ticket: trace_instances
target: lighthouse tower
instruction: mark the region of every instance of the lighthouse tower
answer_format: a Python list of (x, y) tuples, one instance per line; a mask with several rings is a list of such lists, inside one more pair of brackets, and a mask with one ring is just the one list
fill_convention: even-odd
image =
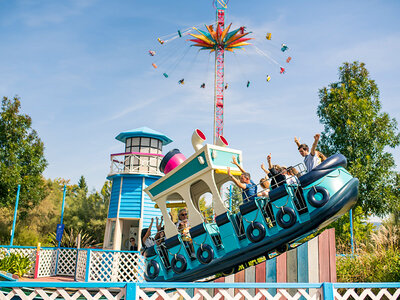
[[(161, 211), (155, 208), (154, 204), (143, 190), (164, 175), (159, 170), (160, 163), (163, 157), (162, 152), (162, 147), (172, 142), (170, 138), (161, 133), (146, 127), (142, 127), (131, 130), (122, 132), (116, 136), (116, 139), (124, 143), (125, 147), (122, 153), (111, 154), (111, 167), (110, 172), (107, 178), (112, 182), (112, 189), (104, 240), (104, 248), (115, 250), (128, 250), (130, 245), (129, 238), (134, 237), (139, 248), (141, 247), (140, 235), (141, 229), (149, 226), (152, 217), (161, 217)], [(154, 235), (156, 231), (155, 222), (152, 229)]]

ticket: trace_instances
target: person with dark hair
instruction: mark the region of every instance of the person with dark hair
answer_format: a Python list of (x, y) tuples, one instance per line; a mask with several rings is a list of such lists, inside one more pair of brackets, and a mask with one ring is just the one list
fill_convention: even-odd
[(250, 173), (246, 172), (239, 164), (237, 161), (235, 156), (233, 156), (232, 159), (232, 163), (237, 166), (242, 173), (239, 180), (232, 176), (229, 166), (227, 169), (228, 169), (228, 174), (234, 182), (236, 186), (240, 187), (242, 190), (242, 194), (243, 202), (246, 203), (246, 202), (254, 200), (257, 195), (257, 186), (251, 179)]
[(318, 132), (314, 137), (314, 141), (310, 151), (309, 152), (309, 147), (305, 144), (300, 144), (299, 140), (295, 137), (295, 142), (297, 146), (298, 144), (298, 150), (300, 154), (300, 155), (304, 157), (304, 163), (308, 172), (309, 172), (314, 168), (321, 163), (321, 161), (316, 153), (316, 149), (320, 136)]
[(132, 251), (138, 251), (138, 247), (136, 243), (136, 241), (134, 237), (131, 237), (130, 240), (131, 245), (130, 246), (129, 250)]
[(237, 162), (235, 157), (233, 157), (233, 159), (232, 163), (236, 165), (240, 170), (242, 173), (240, 176), (239, 180), (234, 177), (231, 173), (230, 167), (227, 168), (228, 175), (232, 180), (235, 184), (237, 186), (242, 189), (242, 193), (243, 203), (245, 203), (254, 200), (257, 195), (257, 186), (251, 179), (250, 173), (244, 171), (244, 170)]
[(141, 252), (143, 253), (146, 249), (151, 247), (155, 245), (155, 241), (153, 237), (151, 237), (151, 230), (154, 220), (154, 218), (151, 218), (151, 221), (149, 227), (147, 228), (142, 229), (141, 234), (142, 247)]
[(264, 164), (261, 165), (261, 169), (267, 174), (270, 179), (271, 177), (271, 189), (274, 189), (282, 185), (286, 182), (286, 168), (279, 165), (272, 165), (271, 159), (271, 155), (270, 153), (267, 157), (268, 165), (269, 169), (265, 168)]

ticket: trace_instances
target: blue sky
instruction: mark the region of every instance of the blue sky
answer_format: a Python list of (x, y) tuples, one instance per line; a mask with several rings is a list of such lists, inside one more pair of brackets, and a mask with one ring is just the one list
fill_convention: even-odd
[[(190, 141), (191, 134), (195, 128), (201, 129), (211, 143), (213, 120), (213, 92), (211, 88), (212, 60), (206, 52), (197, 54), (191, 49), (187, 56), (181, 57), (182, 51), (188, 47), (183, 40), (176, 41), (176, 53), (172, 42), (162, 47), (156, 41), (157, 37), (173, 33), (182, 28), (214, 22), (215, 12), (211, 1), (98, 1), (94, 0), (58, 1), (0, 1), (0, 32), (2, 43), (0, 50), (0, 95), (10, 97), (17, 95), (21, 97), (23, 111), (33, 118), (33, 128), (37, 130), (46, 147), (45, 154), (49, 164), (45, 172), (47, 178), (63, 177), (75, 184), (83, 174), (91, 188), (100, 189), (109, 171), (111, 153), (124, 152), (123, 144), (113, 138), (122, 131), (146, 126), (164, 133), (174, 140), (163, 152), (178, 147), (188, 158), (193, 152)], [(283, 61), (282, 53), (276, 50), (282, 42), (287, 43), (292, 60), (287, 66), (287, 74), (279, 75), (278, 66), (256, 53), (252, 47), (233, 55), (226, 54), (226, 80), (229, 84), (225, 97), (225, 123), (224, 134), (232, 147), (243, 150), (244, 166), (256, 178), (261, 177), (260, 165), (271, 152), (274, 162), (289, 165), (297, 164), (301, 159), (293, 142), (293, 137), (297, 136), (311, 145), (313, 135), (323, 129), (315, 112), (319, 101), (317, 90), (337, 80), (338, 67), (345, 61), (362, 60), (379, 86), (383, 111), (400, 121), (400, 103), (397, 90), (400, 66), (399, 1), (258, 1), (245, 1), (231, 0), (226, 13), (226, 23), (233, 22), (234, 28), (244, 25), (253, 32), (254, 44), (277, 60)], [(156, 71), (151, 67), (152, 59), (147, 53), (151, 48), (157, 51), (157, 58), (180, 62), (167, 79), (161, 75), (162, 65)], [(394, 149), (395, 161), (400, 166), (400, 151)], [(270, 43), (263, 38), (267, 31), (273, 33)], [(185, 76), (186, 85), (180, 87), (176, 81)], [(268, 73), (273, 77), (267, 85), (264, 79)], [(198, 88), (203, 81), (208, 84), (205, 90)], [(251, 87), (245, 88), (247, 79), (251, 81)]]

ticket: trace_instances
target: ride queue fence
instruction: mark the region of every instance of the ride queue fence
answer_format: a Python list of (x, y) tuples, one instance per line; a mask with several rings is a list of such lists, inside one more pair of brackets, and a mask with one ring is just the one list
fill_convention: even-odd
[(75, 281), (96, 282), (142, 282), (145, 268), (145, 261), (138, 251), (119, 251), (96, 249), (86, 249), (47, 247), (42, 248), (23, 246), (0, 246), (0, 257), (12, 253), (21, 254), (29, 258), (32, 263), (31, 269), (27, 272), (26, 276), (30, 277), (39, 278), (53, 276), (67, 276), (74, 277)]
[(400, 299), (400, 283), (332, 283), (328, 282), (322, 283), (97, 283), (83, 283), (15, 282), (0, 282), (0, 299), (90, 299), (127, 300), (148, 300), (159, 299), (174, 300), (178, 299), (193, 300), (217, 300), (221, 299), (234, 300), (265, 300), (286, 299), (291, 300), (304, 299), (316, 300), (321, 299), (329, 300), (366, 299)]

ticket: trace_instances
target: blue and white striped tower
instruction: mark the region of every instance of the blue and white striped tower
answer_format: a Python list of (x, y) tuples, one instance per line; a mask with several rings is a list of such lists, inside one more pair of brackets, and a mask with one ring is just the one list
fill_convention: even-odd
[[(142, 127), (120, 133), (116, 138), (125, 144), (125, 151), (121, 153), (111, 154), (111, 167), (110, 172), (107, 178), (112, 181), (112, 189), (104, 240), (104, 249), (125, 250), (129, 249), (129, 238), (133, 236), (136, 240), (137, 245), (141, 248), (140, 235), (141, 230), (149, 225), (152, 217), (161, 217), (161, 211), (155, 208), (154, 204), (143, 190), (164, 175), (159, 170), (160, 163), (163, 157), (162, 152), (162, 147), (172, 142), (170, 138), (163, 134), (147, 127)], [(153, 225), (153, 233), (156, 232), (155, 222)]]

